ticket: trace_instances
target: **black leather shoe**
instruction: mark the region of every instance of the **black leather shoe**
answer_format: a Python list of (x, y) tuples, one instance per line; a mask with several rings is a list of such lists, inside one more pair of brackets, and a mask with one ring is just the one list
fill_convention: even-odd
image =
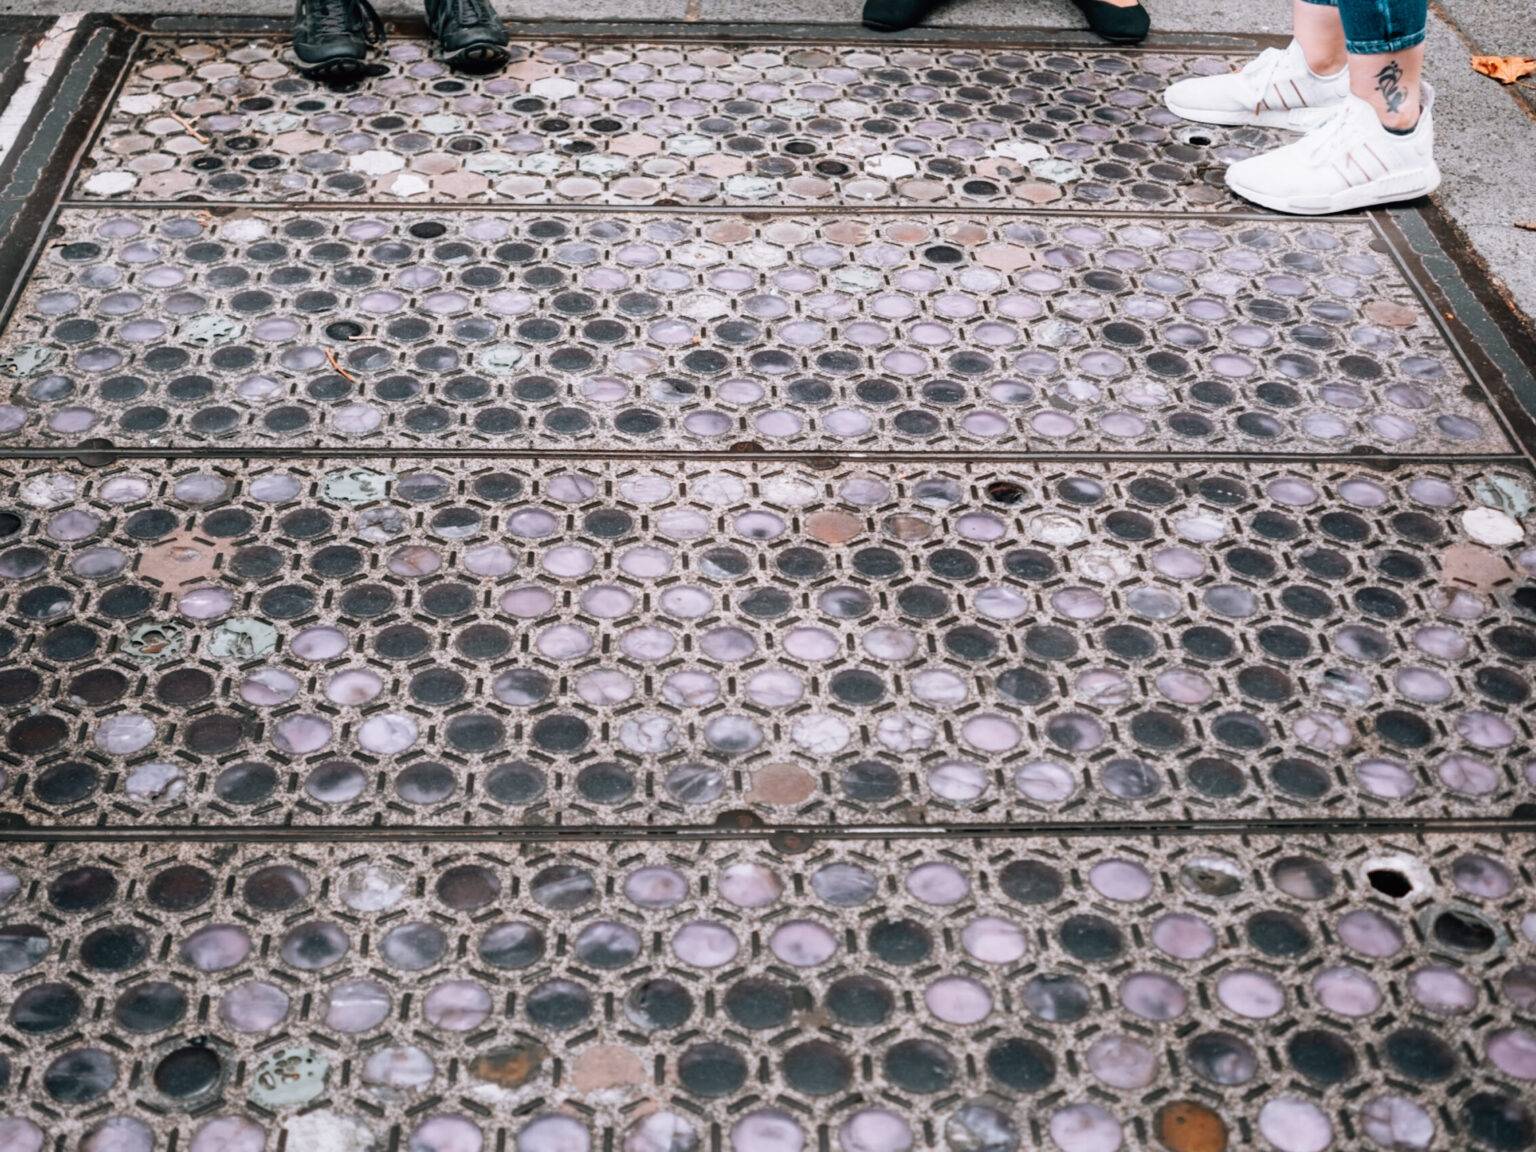
[(922, 23), (930, 13), (939, 7), (943, 0), (866, 0), (863, 10), (862, 21), (865, 26), (878, 31), (895, 31), (914, 27)]
[(381, 19), (367, 0), (297, 0), (293, 25), (293, 46), (295, 54), (307, 73), (322, 79), (346, 79), (361, 71), (369, 46), (384, 39), (385, 31)]
[(1127, 44), (1138, 43), (1146, 38), (1150, 30), (1150, 21), (1146, 10), (1138, 4), (1128, 7), (1121, 7), (1098, 0), (1072, 0), (1088, 21), (1090, 29), (1102, 38), (1112, 43)]
[(432, 34), (437, 39), (442, 59), (451, 66), (468, 71), (488, 71), (500, 67), (509, 57), (507, 46), (509, 38), (505, 27), (488, 0), (425, 0), (425, 11)]

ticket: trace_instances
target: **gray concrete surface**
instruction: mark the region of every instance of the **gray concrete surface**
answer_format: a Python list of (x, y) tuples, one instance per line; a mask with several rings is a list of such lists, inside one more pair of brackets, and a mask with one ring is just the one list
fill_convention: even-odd
[[(1536, 118), (1527, 105), (1495, 81), (1471, 70), (1467, 43), (1453, 26), (1437, 15), (1431, 19), (1427, 70), (1436, 89), (1437, 158), (1445, 177), (1437, 199), (1454, 224), (1462, 230), (1493, 277), (1502, 284), (1510, 301), (1530, 320), (1536, 317), (1536, 234), (1515, 228), (1515, 222), (1536, 220)], [(1536, 53), (1536, 15), (1534, 11), (1524, 24), (1528, 52)], [(1532, 0), (1515, 0), (1510, 9), (1533, 9)], [(1474, 0), (1469, 9), (1485, 8)]]
[(1485, 54), (1536, 56), (1536, 0), (1431, 0), (1431, 8), (1438, 15), (1452, 22), (1476, 51)]
[[(586, 0), (576, 5), (567, 0), (497, 0), (498, 10), (511, 19), (571, 20), (576, 19), (659, 21), (682, 20), (749, 23), (776, 22), (856, 24), (863, 0)], [(1287, 26), (1285, 0), (1151, 0), (1155, 24), (1165, 31), (1216, 31), (1237, 28), (1250, 32), (1282, 33)], [(1078, 12), (1067, 0), (954, 0), (934, 15), (933, 24), (948, 27), (967, 26), (1080, 28), (1084, 24)], [(211, 15), (282, 15), (291, 9), (283, 0), (95, 0), (87, 5), (93, 11), (176, 13)], [(66, 11), (83, 6), (80, 0), (0, 0), (0, 14), (30, 14)], [(409, 15), (420, 11), (419, 0), (374, 0), (376, 9), (387, 15)], [(1536, 0), (1517, 0), (1522, 5), (1534, 4)]]
[[(1236, 28), (1249, 32), (1283, 33), (1287, 26), (1285, 4), (1251, 0), (1148, 0), (1156, 26), (1165, 31), (1224, 31)], [(941, 26), (1049, 27), (1084, 27), (1080, 13), (1066, 0), (952, 0), (933, 16), (931, 23)], [(698, 19), (712, 21), (793, 21), (811, 23), (844, 23), (858, 21), (863, 0), (697, 0)], [(544, 0), (545, 7), (560, 8), (558, 0)]]

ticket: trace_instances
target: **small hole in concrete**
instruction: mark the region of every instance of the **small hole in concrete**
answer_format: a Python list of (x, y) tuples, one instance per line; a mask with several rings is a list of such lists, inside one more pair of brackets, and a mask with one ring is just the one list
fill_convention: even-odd
[(1367, 878), (1372, 887), (1379, 892), (1394, 899), (1408, 895), (1412, 890), (1412, 884), (1402, 872), (1392, 869), (1374, 869), (1367, 872)]

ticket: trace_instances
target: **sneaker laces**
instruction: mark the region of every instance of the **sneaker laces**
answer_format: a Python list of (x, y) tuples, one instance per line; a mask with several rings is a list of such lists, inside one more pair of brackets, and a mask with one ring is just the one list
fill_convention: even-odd
[(1315, 159), (1334, 148), (1339, 137), (1344, 134), (1353, 122), (1351, 102), (1347, 101), (1328, 111), (1327, 118), (1305, 135), (1299, 143), (1303, 146), (1309, 159)]
[(443, 0), (438, 4), (427, 4), (429, 23), (435, 36), (441, 34), (443, 22), (451, 15), (460, 26), (473, 26), (493, 22), (493, 10), (485, 0)]
[(1264, 50), (1236, 73), (1249, 85), (1254, 104), (1264, 100), (1273, 84), (1275, 75), (1286, 62), (1290, 49), (1269, 48)]
[(458, 0), (459, 14), (461, 22), (468, 24), (477, 24), (490, 23), (492, 19), (490, 5), (484, 0)]
[(365, 39), (372, 43), (384, 39), (385, 29), (382, 19), (368, 0), (301, 0), (304, 12), (309, 17), (316, 32), (323, 37), (338, 37), (350, 35), (354, 30), (354, 18), (361, 15)]

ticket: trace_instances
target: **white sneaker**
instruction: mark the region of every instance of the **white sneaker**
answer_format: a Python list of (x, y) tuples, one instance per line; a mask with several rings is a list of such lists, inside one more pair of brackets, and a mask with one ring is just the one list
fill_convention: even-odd
[(1294, 143), (1234, 163), (1226, 169), (1226, 183), (1237, 195), (1278, 212), (1307, 215), (1330, 214), (1420, 197), (1434, 190), (1440, 184), (1441, 175), (1433, 157), (1432, 87), (1421, 82), (1421, 118), (1412, 132), (1401, 136), (1385, 130), (1370, 103), (1351, 94), (1326, 123)]
[(1347, 68), (1332, 76), (1319, 76), (1312, 72), (1298, 43), (1294, 39), (1286, 49), (1267, 49), (1239, 71), (1217, 76), (1188, 78), (1177, 82), (1165, 90), (1163, 98), (1168, 109), (1188, 120), (1217, 125), (1250, 125), (1306, 131), (1320, 124), (1349, 94)]

